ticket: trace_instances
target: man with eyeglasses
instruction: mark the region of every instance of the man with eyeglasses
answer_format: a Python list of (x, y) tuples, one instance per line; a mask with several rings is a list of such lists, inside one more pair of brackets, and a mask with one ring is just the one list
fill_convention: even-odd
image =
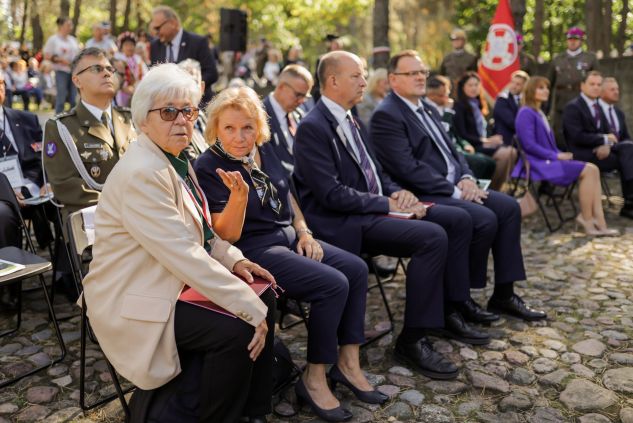
[[(513, 283), (526, 278), (520, 242), (521, 230), (521, 217), (519, 205), (512, 197), (490, 190), (480, 189), (464, 157), (455, 148), (444, 128), (430, 106), (422, 101), (426, 88), (427, 69), (416, 51), (407, 50), (393, 56), (388, 65), (389, 80), (392, 91), (378, 106), (371, 119), (371, 138), (379, 160), (394, 181), (423, 200), (437, 203), (443, 207), (443, 213), (459, 216), (460, 222), (467, 222), (461, 236), (471, 238), (454, 253), (449, 255), (446, 275), (458, 273), (456, 277), (467, 282), (470, 288), (484, 288), (487, 281), (487, 267), (489, 252), (493, 252), (495, 275), (495, 288), (486, 311), (468, 295), (462, 301), (451, 304), (467, 321), (483, 323), (498, 319), (496, 313), (501, 312), (530, 321), (546, 319), (546, 313), (531, 308), (514, 292)], [(454, 241), (449, 233), (449, 248)]]
[(110, 172), (130, 143), (136, 136), (132, 123), (130, 109), (113, 106), (112, 101), (116, 93), (117, 85), (114, 69), (103, 51), (97, 48), (87, 48), (80, 52), (71, 65), (72, 81), (80, 92), (81, 100), (76, 107), (47, 121), (45, 128), (43, 144), (43, 162), (47, 177), (55, 194), (55, 200), (63, 205), (62, 212), (64, 220), (70, 213), (97, 203), (102, 186)]
[(313, 83), (313, 79), (310, 73), (305, 67), (298, 65), (287, 65), (279, 76), (279, 81), (274, 91), (267, 96), (263, 102), (267, 113), (270, 117), (269, 124), (271, 131), (271, 143), (277, 156), (290, 177), (294, 168), (294, 159), (292, 151), (295, 139), (297, 127), (305, 112), (299, 107), (308, 99)]
[(153, 9), (150, 29), (156, 38), (150, 42), (150, 58), (152, 66), (158, 63), (178, 63), (188, 58), (193, 59), (200, 63), (202, 76), (205, 86), (205, 91), (200, 104), (205, 105), (211, 98), (213, 94), (211, 87), (218, 79), (216, 64), (206, 38), (188, 31), (183, 30), (179, 16), (173, 9), (167, 6), (161, 5)]

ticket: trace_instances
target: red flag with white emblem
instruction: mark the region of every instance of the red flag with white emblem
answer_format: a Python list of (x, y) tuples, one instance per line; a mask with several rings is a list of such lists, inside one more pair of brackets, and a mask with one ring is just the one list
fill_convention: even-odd
[(500, 0), (497, 7), (496, 12), (488, 33), (478, 71), (481, 78), (483, 87), (485, 94), (493, 100), (497, 97), (498, 93), (502, 91), (511, 80), (511, 74), (515, 71), (520, 69), (517, 40), (514, 25), (514, 21), (509, 3), (509, 0)]

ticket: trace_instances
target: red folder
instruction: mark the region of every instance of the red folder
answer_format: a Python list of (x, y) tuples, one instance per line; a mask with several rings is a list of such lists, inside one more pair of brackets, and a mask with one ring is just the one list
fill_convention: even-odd
[[(208, 299), (191, 287), (185, 285), (178, 299), (187, 303), (213, 311), (230, 317), (237, 318), (236, 316)], [(244, 282), (260, 297), (267, 289), (271, 287), (272, 283), (262, 278), (253, 275), (253, 282), (251, 283)], [(236, 275), (241, 279), (244, 280), (241, 276)]]

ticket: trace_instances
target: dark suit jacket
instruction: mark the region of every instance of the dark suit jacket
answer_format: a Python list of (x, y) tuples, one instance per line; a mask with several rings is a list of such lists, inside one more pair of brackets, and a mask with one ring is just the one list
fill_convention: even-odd
[(42, 130), (37, 117), (35, 114), (12, 109), (4, 107), (4, 111), (11, 129), (14, 138), (18, 148), (18, 156), (23, 176), (41, 187), (43, 182), (41, 154), (42, 140)]
[(477, 129), (477, 125), (474, 114), (469, 104), (458, 101), (456, 101), (454, 107), (455, 112), (454, 123), (457, 136), (467, 140), (469, 142), (478, 150), (483, 146)]
[(631, 137), (628, 131), (628, 128), (626, 123), (626, 119), (623, 111), (617, 107), (614, 106), (614, 110), (617, 118), (619, 122), (619, 127), (618, 140), (631, 140)]
[[(394, 179), (398, 184), (419, 196), (424, 195), (453, 195), (455, 185), (446, 179), (447, 171), (446, 163), (438, 147), (429, 134), (425, 130), (419, 119), (404, 101), (392, 92), (382, 101), (374, 112), (371, 121), (371, 138), (378, 157), (385, 169)], [(451, 151), (458, 164), (455, 171), (458, 179), (465, 174), (472, 175), (465, 158), (455, 148), (437, 118), (437, 112), (433, 113), (434, 108), (424, 103), (425, 108), (431, 117), (435, 120), (444, 136), (444, 141)]]
[(493, 111), (495, 133), (501, 135), (503, 138), (504, 144), (510, 146), (512, 145), (512, 140), (516, 132), (515, 125), (515, 121), (519, 108), (519, 107), (510, 93), (506, 93), (508, 96), (500, 95), (496, 99)]
[(595, 120), (593, 115), (584, 99), (580, 95), (566, 105), (563, 112), (563, 126), (564, 136), (570, 150), (578, 160), (589, 161), (594, 155), (593, 150), (597, 147), (604, 145), (604, 135), (608, 133), (609, 124), (601, 108), (599, 109), (601, 120), (600, 129), (596, 125)]
[[(188, 58), (194, 59), (200, 63), (201, 69), (202, 79), (205, 83), (205, 92), (203, 97), (201, 103), (205, 104), (209, 101), (213, 94), (211, 88), (212, 84), (216, 82), (218, 78), (218, 74), (215, 61), (213, 57), (206, 38), (196, 34), (183, 30), (178, 56), (176, 62), (180, 62)], [(151, 64), (164, 63), (166, 60), (166, 46), (157, 38), (150, 42), (150, 54)]]
[[(289, 146), (281, 128), (281, 124), (278, 120), (271, 102), (269, 96), (266, 96), (263, 102), (266, 111), (269, 117), (269, 123), (271, 134), (270, 144), (274, 147), (275, 155), (281, 160), (283, 168), (287, 171), (289, 178), (292, 174), (295, 166), (295, 161), (291, 147)], [(303, 111), (299, 108), (292, 112), (297, 123), (299, 123), (303, 117)]]
[(384, 173), (379, 163), (375, 158), (364, 127), (359, 122), (361, 136), (378, 173), (384, 196), (369, 193), (364, 174), (345, 138), (339, 124), (323, 102), (319, 101), (313, 110), (308, 113), (299, 124), (294, 146), (295, 168), (294, 177), (301, 207), (311, 229), (321, 238), (357, 255), (361, 250), (363, 227), (377, 214), (387, 214), (389, 210), (388, 195), (402, 189)]

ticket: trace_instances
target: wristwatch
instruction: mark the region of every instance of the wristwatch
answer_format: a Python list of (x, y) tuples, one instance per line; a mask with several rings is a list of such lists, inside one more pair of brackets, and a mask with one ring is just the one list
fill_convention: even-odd
[(467, 174), (464, 174), (460, 179), (460, 181), (466, 179), (470, 180), (476, 183), (477, 181), (478, 180), (471, 175)]

